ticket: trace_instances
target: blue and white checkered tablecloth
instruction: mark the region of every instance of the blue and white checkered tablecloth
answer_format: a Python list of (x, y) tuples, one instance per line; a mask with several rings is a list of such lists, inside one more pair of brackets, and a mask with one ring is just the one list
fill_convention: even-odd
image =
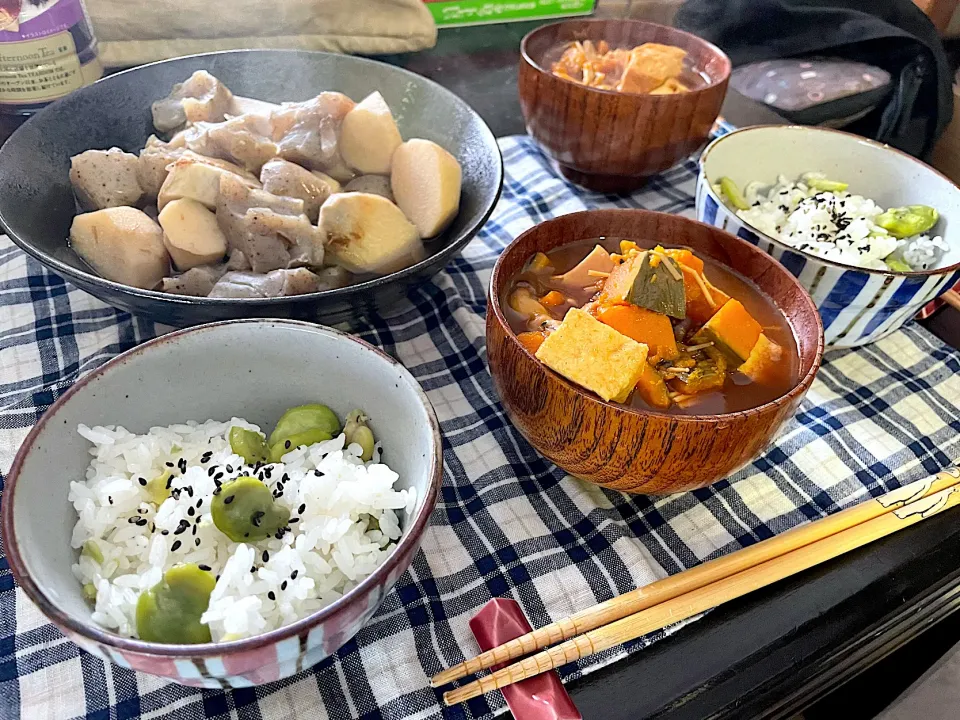
[[(443, 491), (419, 555), (369, 625), (332, 658), (288, 681), (231, 692), (189, 689), (106, 664), (69, 643), (16, 588), (5, 559), (0, 558), (0, 719), (255, 718), (265, 719), (487, 717), (505, 708), (499, 694), (443, 711), (426, 678), (476, 651), (467, 620), (492, 596), (509, 596), (518, 600), (535, 627), (716, 556), (732, 551), (936, 471), (960, 455), (960, 354), (914, 324), (870, 347), (830, 354), (796, 418), (783, 428), (774, 447), (744, 470), (708, 489), (657, 499), (624, 496), (576, 481), (539, 456), (511, 427), (498, 404), (484, 360), (485, 291), (496, 256), (517, 234), (543, 219), (589, 207), (637, 207), (692, 215), (695, 164), (690, 160), (655, 179), (629, 199), (581, 192), (558, 177), (530, 139), (508, 138), (500, 141), (507, 169), (503, 197), (486, 228), (444, 272), (412, 293), (392, 318), (372, 317), (359, 334), (401, 360), (422, 383), (438, 414), (445, 437)], [(0, 237), (0, 474), (9, 470), (16, 449), (40, 414), (81, 374), (164, 329), (109, 308), (50, 273)], [(565, 680), (595, 670), (664, 637), (667, 631), (562, 669)]]

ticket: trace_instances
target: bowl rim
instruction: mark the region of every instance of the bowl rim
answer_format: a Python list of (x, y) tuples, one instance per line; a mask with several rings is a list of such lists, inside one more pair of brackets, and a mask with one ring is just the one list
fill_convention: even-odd
[[(824, 330), (820, 315), (809, 293), (789, 271), (774, 258), (753, 244), (719, 228), (684, 216), (642, 209), (626, 208), (585, 210), (548, 219), (537, 224), (520, 234), (501, 252), (492, 271), (488, 294), (488, 320), (492, 308), (493, 316), (505, 331), (510, 341), (560, 383), (586, 399), (632, 415), (643, 417), (651, 416), (685, 424), (741, 419), (772, 412), (794, 397), (806, 393), (820, 368), (825, 347)], [(799, 292), (807, 307), (807, 311), (815, 321), (818, 333), (814, 358), (810, 368), (788, 391), (765, 403), (748, 409), (714, 414), (674, 414), (657, 410), (637, 408), (620, 403), (604, 400), (590, 391), (575, 384), (542, 363), (521, 344), (502, 311), (499, 297), (495, 292), (496, 287), (510, 278), (504, 278), (502, 266), (504, 258), (527, 236), (543, 225), (565, 218), (593, 214), (638, 214), (636, 213), (666, 216), (683, 222), (702, 226), (724, 234), (738, 243), (761, 255), (779, 269)], [(793, 326), (774, 300), (774, 304), (788, 322), (792, 330)]]
[(612, 20), (608, 18), (572, 18), (542, 25), (525, 34), (520, 43), (521, 58), (535, 70), (563, 84), (604, 95), (637, 98), (646, 98), (653, 102), (676, 102), (679, 98), (695, 96), (718, 87), (729, 81), (732, 70), (732, 62), (725, 52), (714, 44), (694, 34), (681, 29), (649, 21), (636, 19), (616, 19), (617, 24), (628, 25), (654, 29), (667, 29), (702, 45), (722, 61), (722, 77), (710, 81), (701, 87), (693, 88), (681, 93), (659, 94), (628, 92), (593, 87), (564, 78), (555, 75), (534, 59), (528, 51), (528, 42), (536, 35), (551, 28), (570, 24), (601, 25), (609, 24)]
[[(343, 287), (297, 295), (268, 298), (221, 298), (197, 297), (138, 288), (104, 278), (94, 272), (72, 266), (41, 250), (26, 238), (22, 238), (13, 230), (0, 212), (0, 227), (18, 247), (48, 268), (69, 278), (77, 277), (100, 288), (145, 299), (160, 301), (167, 305), (258, 308), (338, 299), (364, 294), (377, 288), (424, 272), (442, 260), (444, 265), (454, 255), (465, 247), (489, 219), (501, 196), (504, 178), (504, 163), (496, 137), (480, 114), (461, 98), (435, 81), (401, 67), (369, 58), (319, 51), (288, 49), (252, 48), (193, 54), (157, 61), (126, 69), (104, 77), (72, 94), (81, 93), (101, 83), (110, 83), (114, 79), (158, 65), (196, 58), (211, 58), (224, 55), (271, 54), (279, 53), (298, 55), (345, 58), (363, 65), (384, 65), (401, 74), (433, 87), (470, 112), (478, 122), (482, 133), (487, 136), (485, 145), (495, 148), (496, 188), (489, 206), (449, 244), (415, 264), (392, 273)], [(57, 112), (64, 97), (41, 109), (34, 117)], [(3, 146), (9, 145), (19, 131), (19, 127)], [(4, 157), (4, 147), (0, 145), (0, 164)]]
[[(398, 361), (364, 340), (336, 329), (300, 320), (263, 318), (250, 318), (213, 322), (171, 332), (149, 340), (114, 357), (80, 378), (48, 408), (21, 443), (5, 481), (3, 502), (0, 506), (0, 530), (5, 542), (6, 556), (17, 583), (50, 621), (63, 628), (101, 645), (142, 655), (199, 658), (251, 651), (301, 634), (322, 623), (381, 583), (396, 567), (403, 552), (420, 544), (438, 499), (443, 476), (442, 445), (439, 424), (433, 407), (423, 389), (410, 372)], [(427, 415), (434, 450), (430, 464), (428, 484), (421, 507), (389, 556), (366, 578), (334, 602), (292, 623), (252, 637), (232, 641), (195, 644), (163, 644), (125, 637), (93, 624), (78, 621), (60, 609), (37, 585), (26, 568), (14, 530), (14, 500), (22, 467), (36, 440), (60, 409), (94, 379), (106, 375), (114, 368), (181, 336), (209, 332), (216, 333), (221, 327), (239, 324), (278, 325), (327, 336), (341, 342), (352, 342), (398, 369), (400, 374), (417, 395)]]
[[(793, 132), (798, 134), (807, 133), (828, 133), (842, 136), (852, 141), (897, 154), (917, 164), (924, 170), (934, 174), (954, 187), (960, 201), (960, 186), (942, 173), (921, 160), (899, 149), (872, 139), (836, 129), (816, 126), (762, 124), (739, 128), (714, 139), (703, 151), (698, 161), (699, 174), (703, 177), (707, 192), (713, 200), (723, 207), (728, 207), (714, 190), (707, 175), (705, 163), (713, 149), (726, 138), (759, 130)], [(767, 234), (734, 214), (738, 221), (742, 222), (750, 231), (779, 248), (839, 269), (857, 271), (881, 276), (908, 277), (924, 277), (944, 275), (960, 270), (960, 261), (946, 267), (904, 272), (861, 267), (842, 263), (815, 255), (785, 243)]]

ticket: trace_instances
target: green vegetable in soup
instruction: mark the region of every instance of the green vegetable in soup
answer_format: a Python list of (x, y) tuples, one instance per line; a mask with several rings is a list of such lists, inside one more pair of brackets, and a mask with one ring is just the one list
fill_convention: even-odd
[(745, 210), (750, 208), (750, 204), (746, 200), (734, 181), (728, 177), (720, 177), (719, 184), (721, 193), (732, 206), (739, 210)]
[(357, 409), (348, 414), (343, 429), (347, 445), (352, 443), (356, 443), (361, 446), (362, 450), (361, 459), (365, 462), (369, 461), (372, 457), (375, 444), (375, 439), (372, 431), (367, 424), (369, 419), (361, 410)]
[(170, 495), (170, 491), (168, 487), (168, 482), (172, 475), (171, 470), (166, 470), (158, 476), (148, 481), (145, 487), (151, 501), (158, 505), (162, 504)]
[(910, 272), (914, 269), (908, 264), (902, 260), (896, 258), (892, 258), (884, 261), (891, 270), (895, 272)]
[(228, 438), (232, 452), (242, 457), (247, 464), (253, 464), (266, 461), (268, 453), (266, 443), (262, 434), (258, 432), (235, 426), (230, 429)]
[(82, 593), (84, 597), (91, 602), (95, 602), (97, 595), (97, 590), (95, 585), (91, 583), (83, 584)]
[(266, 443), (272, 448), (279, 443), (296, 435), (311, 430), (321, 430), (333, 437), (341, 433), (341, 426), (339, 420), (335, 414), (329, 407), (319, 404), (309, 404), (288, 409), (281, 417)]
[(643, 254), (642, 262), (626, 300), (635, 305), (682, 320), (686, 317), (686, 299), (684, 283), (682, 274), (672, 259), (663, 255), (655, 255), (649, 251)]
[(136, 608), (137, 633), (143, 641), (174, 644), (193, 644), (211, 642), (210, 629), (199, 620), (208, 607), (211, 594), (217, 582), (212, 574), (191, 563), (174, 566), (165, 572), (161, 581), (152, 588), (140, 594)]
[(912, 205), (904, 207), (889, 209), (874, 219), (875, 223), (886, 230), (894, 237), (900, 239), (909, 237), (923, 233), (933, 228), (938, 221), (939, 217), (938, 211), (930, 206), (920, 205)]
[(289, 510), (276, 502), (270, 489), (255, 477), (241, 476), (223, 484), (215, 495), (211, 503), (211, 516), (217, 528), (234, 542), (255, 542), (266, 539), (288, 524), (290, 516)]
[(280, 462), (284, 455), (299, 446), (308, 446), (313, 444), (332, 439), (330, 433), (320, 429), (313, 429), (292, 435), (270, 447), (269, 454), (269, 458), (270, 462), (275, 463)]
[(848, 183), (834, 181), (824, 178), (814, 177), (805, 180), (806, 184), (815, 190), (835, 193), (845, 191), (849, 187)]

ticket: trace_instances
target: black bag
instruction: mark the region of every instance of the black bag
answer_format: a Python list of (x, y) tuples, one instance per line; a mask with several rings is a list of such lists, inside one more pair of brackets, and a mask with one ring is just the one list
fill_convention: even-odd
[(911, 0), (687, 0), (677, 13), (673, 24), (717, 44), (728, 54), (735, 66), (778, 58), (821, 57), (843, 58), (878, 66), (891, 74), (893, 89), (885, 103), (845, 129), (892, 145), (919, 157), (927, 155), (952, 117), (952, 78), (941, 40), (933, 24)]

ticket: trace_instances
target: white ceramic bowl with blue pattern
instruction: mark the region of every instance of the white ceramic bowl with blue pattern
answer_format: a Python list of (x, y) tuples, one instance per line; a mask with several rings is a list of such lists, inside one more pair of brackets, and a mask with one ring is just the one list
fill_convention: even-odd
[[(858, 136), (829, 129), (798, 126), (755, 126), (738, 130), (714, 140), (702, 154), (696, 192), (696, 211), (698, 220), (722, 228), (764, 249), (796, 276), (811, 295), (822, 317), (827, 346), (840, 349), (872, 343), (901, 327), (928, 303), (960, 281), (960, 188), (928, 165), (898, 150)], [(942, 216), (935, 230), (951, 247), (937, 268), (926, 271), (903, 273), (857, 268), (816, 257), (789, 246), (751, 227), (726, 205), (710, 185), (727, 175), (741, 188), (754, 179), (773, 183), (780, 174), (793, 178), (810, 171), (823, 172), (830, 178), (849, 183), (849, 192), (870, 198), (884, 208), (918, 204), (934, 206)]]

